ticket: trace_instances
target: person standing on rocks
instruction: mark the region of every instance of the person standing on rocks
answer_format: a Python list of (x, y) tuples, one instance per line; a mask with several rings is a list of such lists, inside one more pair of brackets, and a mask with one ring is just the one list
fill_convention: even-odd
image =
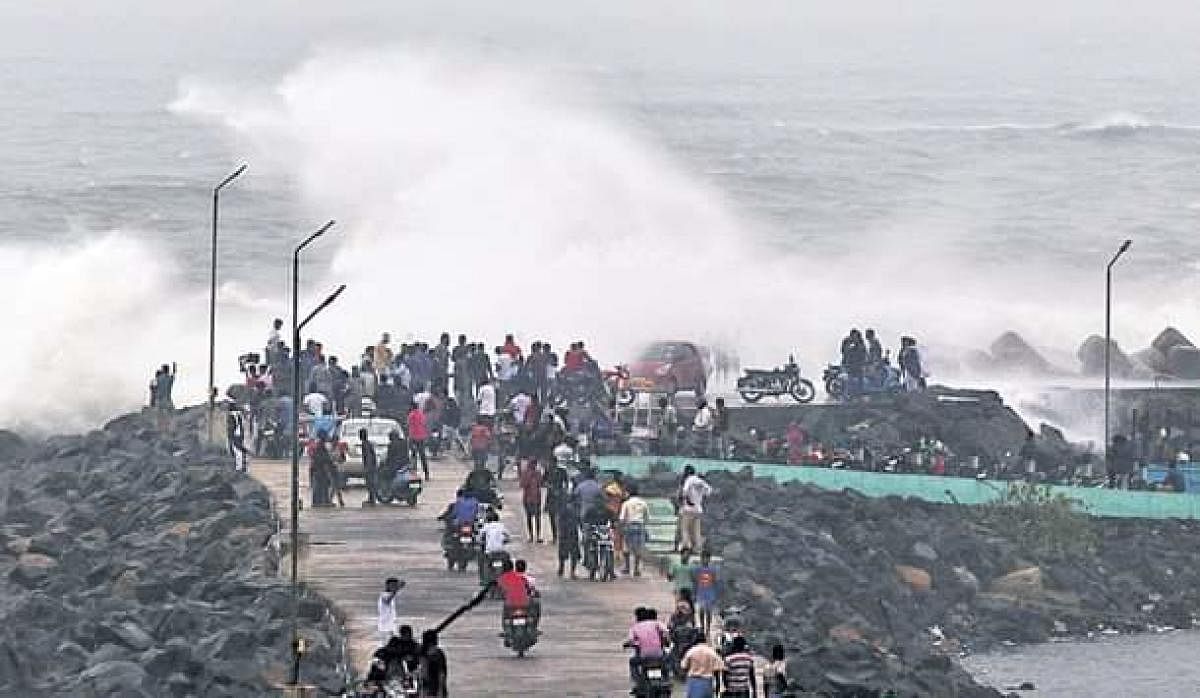
[(234, 403), (229, 402), (226, 421), (227, 441), (230, 454), (233, 459), (234, 469), (239, 472), (246, 472), (249, 452), (245, 444), (245, 422), (241, 411)]
[(384, 591), (380, 594), (377, 604), (378, 615), (377, 620), (377, 629), (380, 646), (386, 645), (396, 633), (398, 617), (398, 592), (405, 586), (405, 582), (395, 577), (386, 578)]
[(861, 394), (863, 387), (864, 370), (867, 359), (867, 350), (860, 332), (853, 328), (841, 344), (842, 366), (847, 375), (846, 398), (852, 398)]
[(702, 550), (700, 558), (700, 564), (690, 571), (696, 608), (699, 613), (699, 620), (702, 631), (706, 636), (711, 630), (713, 612), (717, 605), (721, 590), (722, 581), (718, 567), (712, 564), (709, 550)]
[(680, 550), (683, 563), (686, 564), (691, 554), (703, 548), (704, 541), (701, 523), (704, 499), (712, 493), (712, 487), (696, 474), (695, 468), (689, 464), (684, 467), (684, 477), (679, 496), (680, 506), (678, 526), (680, 534)]
[(926, 386), (920, 354), (917, 348), (915, 339), (911, 337), (902, 337), (900, 350), (897, 358), (902, 377), (902, 383), (906, 391), (913, 392), (924, 390)]
[(170, 424), (170, 416), (174, 409), (172, 393), (173, 385), (177, 372), (177, 365), (173, 363), (169, 366), (164, 363), (156, 373), (151, 386), (151, 405), (155, 408), (156, 414), (157, 426), (160, 431), (168, 431)]

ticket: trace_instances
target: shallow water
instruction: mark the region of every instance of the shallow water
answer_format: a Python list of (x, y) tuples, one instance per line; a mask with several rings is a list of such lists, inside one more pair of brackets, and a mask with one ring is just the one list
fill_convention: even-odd
[(969, 657), (962, 663), (979, 681), (1002, 689), (1031, 681), (1037, 689), (1021, 695), (1036, 696), (1107, 698), (1185, 698), (1200, 694), (1200, 631), (1174, 631), (1163, 633), (1122, 636), (1099, 636), (1090, 640), (1055, 642), (1042, 645), (1015, 648)]

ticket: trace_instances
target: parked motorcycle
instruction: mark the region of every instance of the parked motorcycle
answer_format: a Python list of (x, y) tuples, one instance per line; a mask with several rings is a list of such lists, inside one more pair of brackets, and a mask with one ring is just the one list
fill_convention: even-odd
[(589, 579), (594, 582), (599, 575), (600, 581), (610, 581), (616, 579), (613, 533), (611, 524), (588, 524), (583, 563), (589, 572)]
[(815, 398), (815, 389), (811, 381), (800, 376), (799, 367), (789, 355), (789, 363), (783, 367), (770, 370), (746, 369), (744, 377), (738, 379), (737, 388), (744, 401), (755, 404), (765, 396), (779, 397), (786, 394), (790, 396), (799, 403), (809, 403)]
[(857, 387), (852, 387), (849, 374), (839, 365), (829, 364), (823, 374), (824, 387), (828, 395), (838, 401), (846, 401), (859, 395), (890, 395), (902, 392), (903, 388), (898, 370), (891, 366), (888, 359), (884, 358), (880, 363), (866, 366), (863, 371), (863, 378)]
[[(640, 658), (636, 666), (634, 687), (632, 693), (635, 698), (666, 698), (672, 695), (672, 686), (668, 669), (668, 661), (666, 657), (660, 658)], [(623, 646), (628, 649), (633, 646), (627, 642)]]
[(504, 633), (507, 646), (513, 650), (520, 657), (524, 657), (526, 652), (537, 643), (538, 633), (535, 620), (530, 615), (527, 609), (519, 608), (513, 610), (511, 616), (504, 622)]

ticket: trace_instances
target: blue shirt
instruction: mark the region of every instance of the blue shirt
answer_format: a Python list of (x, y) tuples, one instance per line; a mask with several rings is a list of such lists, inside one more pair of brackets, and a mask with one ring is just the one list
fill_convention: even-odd
[(335, 418), (331, 415), (319, 415), (314, 418), (312, 423), (313, 427), (313, 433), (318, 435), (322, 434), (327, 437), (333, 437), (336, 425)]
[(477, 516), (479, 504), (478, 500), (473, 497), (466, 496), (457, 498), (453, 510), (453, 518), (456, 525), (462, 525), (474, 522)]

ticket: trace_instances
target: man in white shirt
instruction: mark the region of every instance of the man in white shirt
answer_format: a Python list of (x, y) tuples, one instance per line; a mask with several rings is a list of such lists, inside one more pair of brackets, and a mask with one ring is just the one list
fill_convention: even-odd
[(284, 322), (280, 319), (276, 318), (273, 322), (272, 328), (269, 333), (266, 345), (266, 358), (268, 365), (274, 364), (279, 350), (279, 345), (281, 341), (281, 329)]
[(680, 492), (679, 528), (680, 534), (681, 557), (684, 564), (692, 553), (702, 550), (704, 541), (702, 533), (701, 522), (703, 511), (703, 500), (713, 492), (710, 485), (697, 475), (693, 466), (689, 464), (684, 467), (684, 477)]
[(477, 395), (477, 413), (487, 426), (494, 427), (496, 411), (496, 404), (497, 400), (495, 388), (486, 377), (480, 379), (480, 384)]
[(630, 558), (633, 562), (633, 576), (640, 576), (640, 566), (645, 550), (646, 534), (649, 522), (649, 504), (639, 496), (638, 490), (635, 484), (630, 484), (627, 488), (628, 498), (622, 503), (618, 517), (621, 524), (626, 551), (624, 566), (624, 574), (630, 574)]
[(304, 396), (302, 402), (305, 408), (310, 414), (315, 416), (323, 414), (329, 401), (327, 397), (319, 392), (312, 392)]
[(522, 391), (515, 394), (510, 401), (509, 406), (518, 425), (524, 425), (528, 409), (532, 402), (532, 398), (526, 392)]
[(693, 434), (696, 440), (698, 453), (707, 457), (711, 451), (711, 447), (714, 424), (713, 412), (704, 399), (700, 399), (697, 404), (697, 409), (692, 426)]
[(405, 582), (393, 577), (385, 580), (385, 589), (380, 595), (378, 602), (378, 613), (377, 628), (380, 645), (386, 644), (395, 633), (397, 625), (398, 613), (397, 603), (399, 590), (405, 586)]
[(495, 511), (490, 511), (488, 515), (488, 521), (481, 527), (480, 535), (483, 540), (483, 549), (486, 556), (506, 552), (506, 545), (509, 540), (509, 535)]

